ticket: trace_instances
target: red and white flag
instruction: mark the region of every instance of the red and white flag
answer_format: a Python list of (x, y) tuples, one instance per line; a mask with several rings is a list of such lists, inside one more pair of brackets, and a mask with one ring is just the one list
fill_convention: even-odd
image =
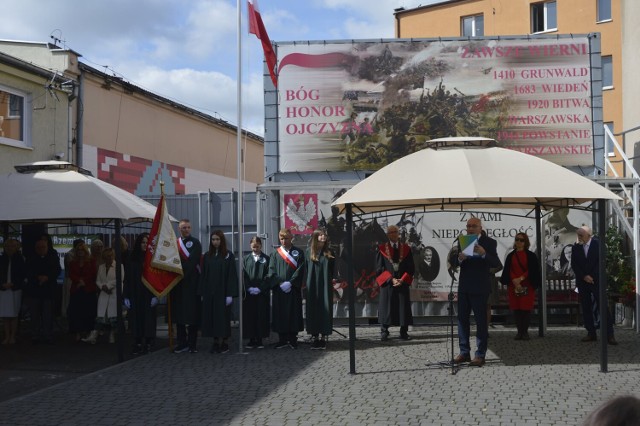
[(142, 281), (155, 296), (160, 297), (165, 295), (180, 281), (183, 276), (183, 272), (181, 264), (176, 235), (171, 224), (164, 196), (163, 194), (158, 205), (149, 237), (147, 249), (145, 255), (142, 274)]
[(274, 86), (277, 87), (277, 82), (276, 71), (275, 73), (277, 59), (274, 50), (258, 9), (257, 0), (248, 0), (248, 8), (249, 30), (249, 34), (255, 34), (260, 41), (261, 41), (268, 69)]

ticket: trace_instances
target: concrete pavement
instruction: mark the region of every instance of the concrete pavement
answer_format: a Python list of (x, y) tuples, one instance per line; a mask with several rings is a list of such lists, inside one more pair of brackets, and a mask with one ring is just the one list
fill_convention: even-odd
[(165, 349), (16, 398), (0, 402), (0, 425), (207, 425), (222, 424), (245, 425), (322, 425), (326, 424), (373, 425), (396, 424), (425, 425), (578, 425), (591, 410), (612, 396), (632, 393), (640, 397), (640, 337), (632, 330), (618, 328), (615, 333), (620, 346), (609, 346), (609, 373), (599, 373), (598, 344), (579, 342), (585, 331), (575, 326), (550, 328), (544, 338), (533, 337), (531, 341), (513, 341), (514, 329), (500, 326), (491, 330), (487, 363), (483, 368), (463, 367), (453, 376), (449, 367), (441, 368), (440, 363), (451, 358), (447, 326), (415, 326), (411, 332), (413, 340), (406, 342), (398, 339), (398, 328), (392, 328), (392, 340), (381, 344), (377, 326), (357, 327), (356, 375), (349, 375), (349, 342), (334, 333), (326, 351), (314, 351), (302, 343), (297, 350), (271, 348), (248, 350), (246, 354), (238, 354), (235, 342), (228, 354), (208, 354), (210, 340), (202, 339), (198, 354), (174, 354)]

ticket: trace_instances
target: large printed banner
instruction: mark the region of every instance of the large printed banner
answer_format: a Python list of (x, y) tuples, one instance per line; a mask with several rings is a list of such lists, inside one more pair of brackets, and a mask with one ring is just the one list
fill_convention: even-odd
[(447, 40), (334, 43), (278, 43), (279, 90), (279, 172), (301, 171), (376, 170), (395, 160), (425, 147), (428, 140), (451, 136), (482, 136), (496, 139), (500, 146), (532, 154), (564, 166), (593, 165), (590, 47), (587, 35), (570, 38), (547, 38), (484, 40)]
[[(377, 304), (379, 289), (375, 279), (375, 257), (378, 244), (387, 241), (386, 230), (389, 225), (396, 225), (400, 228), (401, 239), (411, 245), (416, 271), (411, 289), (412, 310), (414, 315), (446, 315), (446, 304), (432, 302), (447, 302), (453, 278), (458, 279), (458, 274), (448, 270), (447, 257), (457, 237), (465, 232), (466, 222), (472, 216), (480, 218), (488, 235), (498, 241), (498, 257), (503, 261), (513, 246), (515, 234), (523, 231), (529, 236), (532, 250), (536, 248), (535, 219), (515, 216), (528, 214), (530, 210), (482, 210), (484, 211), (414, 213), (398, 211), (377, 215), (367, 215), (354, 223), (354, 239), (353, 262), (357, 299), (356, 316), (377, 317)], [(338, 264), (338, 282), (335, 286), (334, 315), (338, 317), (347, 317), (347, 268), (346, 259), (342, 256), (346, 234), (346, 219), (329, 205), (342, 194), (344, 190), (327, 189), (313, 192), (309, 190), (281, 195), (285, 207), (292, 200), (303, 210), (313, 199), (316, 224), (313, 228), (306, 226), (301, 228), (291, 227), (295, 245), (300, 248), (307, 248), (311, 233), (317, 226), (326, 229), (332, 249), (336, 255)], [(560, 209), (546, 216), (543, 247), (547, 278), (573, 279), (573, 274), (570, 267), (571, 246), (576, 240), (576, 229), (582, 225), (591, 223), (590, 213), (578, 210)], [(457, 280), (453, 284), (453, 292), (457, 291)], [(285, 213), (283, 224), (288, 224)]]

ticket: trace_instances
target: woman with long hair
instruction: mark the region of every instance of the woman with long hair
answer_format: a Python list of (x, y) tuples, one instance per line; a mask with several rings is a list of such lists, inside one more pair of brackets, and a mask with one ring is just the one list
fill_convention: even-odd
[(85, 243), (81, 243), (75, 248), (72, 260), (69, 263), (69, 277), (71, 281), (68, 311), (69, 325), (69, 332), (75, 335), (75, 340), (80, 341), (84, 334), (88, 334), (94, 329), (94, 325), (97, 308), (97, 288), (96, 284), (97, 270), (96, 263), (90, 257), (90, 252)]
[(228, 339), (231, 334), (231, 307), (234, 297), (238, 297), (238, 280), (234, 254), (228, 251), (224, 233), (220, 230), (216, 230), (211, 233), (209, 248), (203, 259), (203, 268), (199, 286), (199, 293), (202, 297), (203, 302), (202, 319), (202, 337), (213, 337), (213, 343), (209, 353), (225, 353), (229, 351)]
[(306, 325), (307, 331), (313, 338), (311, 349), (326, 349), (326, 337), (332, 334), (333, 326), (333, 284), (335, 280), (335, 256), (330, 249), (327, 233), (323, 230), (318, 229), (313, 232), (306, 256), (308, 260), (306, 278), (307, 295), (306, 308)]
[(528, 328), (529, 328), (531, 312), (533, 310), (535, 299), (535, 290), (540, 287), (541, 283), (540, 267), (537, 257), (533, 252), (529, 250), (530, 242), (526, 233), (517, 233), (514, 241), (513, 250), (507, 256), (504, 265), (504, 269), (501, 278), (501, 283), (507, 287), (509, 306), (514, 313), (517, 329), (515, 340), (529, 340)]

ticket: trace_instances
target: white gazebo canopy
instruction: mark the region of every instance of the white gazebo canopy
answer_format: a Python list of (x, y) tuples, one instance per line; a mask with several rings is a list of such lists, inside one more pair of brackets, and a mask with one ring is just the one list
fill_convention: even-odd
[(476, 208), (526, 208), (538, 204), (544, 209), (577, 205), (597, 199), (620, 200), (618, 196), (591, 180), (567, 169), (537, 157), (508, 149), (494, 147), (490, 148), (475, 148), (425, 149), (402, 158), (384, 167), (343, 194), (334, 204), (342, 208), (347, 204), (352, 204), (355, 210), (363, 212), (374, 212), (398, 209), (430, 209), (471, 207)]
[(152, 221), (156, 211), (156, 207), (131, 193), (91, 176), (89, 172), (67, 162), (55, 161), (44, 161), (35, 163), (15, 166), (17, 171), (0, 177), (0, 218), (1, 222), (32, 222), (36, 221), (52, 223), (85, 224), (98, 224), (117, 219), (127, 222)]

